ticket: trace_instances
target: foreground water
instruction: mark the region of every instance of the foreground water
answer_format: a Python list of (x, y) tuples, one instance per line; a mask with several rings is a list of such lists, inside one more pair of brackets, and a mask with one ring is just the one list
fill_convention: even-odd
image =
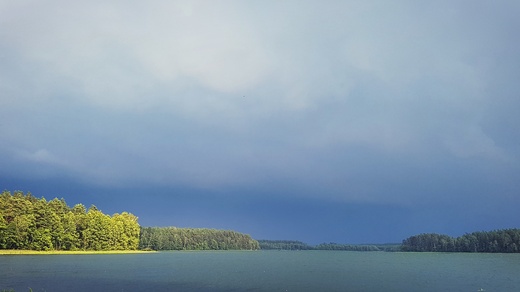
[(332, 251), (221, 251), (217, 252), (163, 252), (146, 254), (92, 255), (32, 255), (0, 256), (0, 289), (13, 289), (17, 291), (66, 291), (480, 291), (520, 291), (520, 254), (414, 253), (356, 252)]

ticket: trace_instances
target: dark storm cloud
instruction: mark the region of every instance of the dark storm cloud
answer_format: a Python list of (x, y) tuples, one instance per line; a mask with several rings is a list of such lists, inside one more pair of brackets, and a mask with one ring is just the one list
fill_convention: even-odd
[(514, 1), (446, 1), (427, 3), (411, 1), (332, 1), (321, 3), (311, 1), (247, 3), (243, 2), (153, 1), (143, 4), (123, 2), (0, 1), (0, 135), (0, 158), (3, 176), (50, 178), (63, 177), (100, 186), (143, 185), (178, 186), (210, 189), (255, 188), (272, 184), (288, 190), (286, 196), (342, 201), (381, 202), (406, 205), (438, 200), (449, 203), (452, 197), (516, 201), (517, 188), (519, 127), (519, 65), (517, 32), (519, 5)]

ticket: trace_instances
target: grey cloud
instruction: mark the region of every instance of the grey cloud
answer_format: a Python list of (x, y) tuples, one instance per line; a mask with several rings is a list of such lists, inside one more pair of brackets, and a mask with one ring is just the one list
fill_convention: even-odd
[[(192, 1), (152, 2), (146, 4), (115, 2), (18, 2), (2, 4), (0, 15), (4, 29), (0, 30), (0, 105), (2, 142), (0, 159), (23, 169), (43, 162), (64, 161), (53, 166), (53, 172), (71, 173), (79, 178), (104, 184), (127, 182), (194, 185), (212, 187), (257, 184), (278, 180), (295, 185), (312, 185), (323, 196), (376, 200), (384, 188), (371, 185), (380, 180), (408, 189), (406, 178), (418, 170), (425, 171), (435, 163), (451, 165), (452, 161), (473, 161), (483, 168), (491, 166), (507, 173), (505, 165), (517, 163), (518, 150), (513, 146), (518, 139), (518, 119), (511, 109), (518, 106), (514, 76), (518, 76), (517, 42), (511, 38), (518, 8), (514, 1), (492, 6), (484, 1), (428, 4), (410, 1), (332, 2), (213, 3)], [(392, 172), (403, 173), (392, 182), (385, 178)], [(28, 155), (12, 155), (14, 148)], [(440, 174), (440, 183), (447, 179)]]

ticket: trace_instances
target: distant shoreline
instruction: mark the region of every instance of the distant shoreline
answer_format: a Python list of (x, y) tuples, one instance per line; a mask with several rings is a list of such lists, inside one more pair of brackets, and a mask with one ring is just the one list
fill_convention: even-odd
[(150, 253), (154, 253), (157, 251), (130, 250), (119, 250), (97, 251), (85, 251), (81, 250), (73, 251), (53, 250), (47, 251), (25, 250), (0, 250), (0, 255), (74, 255), (105, 254), (129, 254)]

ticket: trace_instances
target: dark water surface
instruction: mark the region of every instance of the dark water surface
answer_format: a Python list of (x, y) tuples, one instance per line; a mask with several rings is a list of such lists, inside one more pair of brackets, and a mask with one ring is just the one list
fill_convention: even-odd
[(17, 292), (26, 291), (60, 291), (479, 291), (520, 291), (520, 254), (417, 253), (354, 252), (336, 251), (203, 251), (197, 252), (165, 252), (141, 254), (97, 255), (18, 255), (0, 256), (0, 289), (13, 289)]

